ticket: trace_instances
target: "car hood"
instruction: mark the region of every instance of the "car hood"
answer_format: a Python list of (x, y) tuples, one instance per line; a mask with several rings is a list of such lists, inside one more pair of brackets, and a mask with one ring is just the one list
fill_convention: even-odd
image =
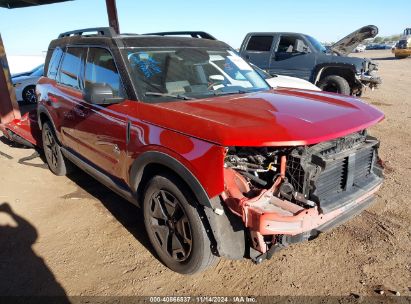
[(13, 78), (23, 76), (28, 76), (33, 72), (21, 72), (23, 73), (19, 73), (11, 74), (12, 79)]
[(378, 33), (378, 28), (373, 25), (369, 25), (361, 28), (348, 35), (337, 42), (330, 47), (330, 50), (342, 56), (345, 56), (353, 52), (354, 49), (362, 42), (366, 39), (370, 38), (374, 38)]
[(303, 79), (298, 78), (289, 76), (279, 75), (275, 75), (274, 77), (266, 79), (266, 80), (272, 88), (282, 87), (289, 88), (305, 89), (310, 90), (321, 91), (318, 87), (311, 83)]
[(171, 102), (152, 104), (140, 103), (139, 115), (144, 121), (194, 137), (225, 146), (285, 146), (308, 145), (343, 136), (366, 128), (376, 123), (384, 118), (383, 113), (376, 109), (355, 98), (331, 93), (294, 89), (279, 89), (262, 92), (218, 97), (207, 99)]
[(24, 76), (11, 77), (13, 78), (11, 79), (13, 83), (23, 82), (27, 81), (31, 79), (36, 79), (36, 78), (38, 79), (39, 77), (36, 77), (28, 75), (29, 76), (24, 75)]

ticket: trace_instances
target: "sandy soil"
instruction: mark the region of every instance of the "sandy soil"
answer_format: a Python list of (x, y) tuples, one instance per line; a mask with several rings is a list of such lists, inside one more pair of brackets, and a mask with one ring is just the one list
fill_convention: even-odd
[(0, 141), (0, 294), (97, 295), (348, 295), (352, 293), (360, 295), (375, 295), (375, 290), (380, 284), (387, 290), (399, 291), (403, 295), (411, 295), (411, 237), (410, 228), (411, 216), (409, 199), (411, 184), (411, 78), (409, 74), (411, 67), (411, 58), (396, 61), (388, 51), (372, 51), (358, 56), (368, 56), (377, 59), (384, 82), (379, 90), (365, 92), (364, 101), (381, 109), (386, 115), (386, 120), (369, 131), (381, 140), (381, 156), (386, 162), (386, 182), (377, 195), (376, 203), (359, 216), (340, 227), (310, 242), (295, 245), (280, 252), (271, 260), (257, 266), (247, 260), (237, 261), (220, 260), (216, 266), (199, 275), (183, 276), (172, 272), (162, 265), (153, 254), (145, 234), (140, 211), (99, 184), (85, 174), (80, 172), (71, 177), (56, 177), (47, 170), (40, 158), (25, 162), (18, 161), (32, 154), (34, 150), (14, 148)]

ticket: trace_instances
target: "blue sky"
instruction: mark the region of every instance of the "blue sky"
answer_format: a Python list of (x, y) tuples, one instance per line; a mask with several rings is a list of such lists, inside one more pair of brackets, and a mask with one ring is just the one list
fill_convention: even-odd
[[(239, 47), (246, 33), (252, 31), (280, 31), (303, 32), (311, 35), (322, 41), (335, 41), (363, 25), (374, 24), (380, 28), (380, 35), (400, 34), (406, 26), (411, 26), (410, 12), (411, 8), (411, 1), (403, 0), (345, 0), (341, 1), (319, 0), (268, 1), (264, 0), (155, 0), (148, 1), (133, 0), (117, 0), (121, 31), (126, 32), (141, 33), (157, 31), (186, 30), (204, 30), (235, 47)], [(59, 33), (74, 29), (108, 25), (105, 0), (76, 0), (64, 3), (11, 10), (0, 8), (0, 29), (8, 55), (37, 55), (46, 50), (51, 39), (57, 37)]]

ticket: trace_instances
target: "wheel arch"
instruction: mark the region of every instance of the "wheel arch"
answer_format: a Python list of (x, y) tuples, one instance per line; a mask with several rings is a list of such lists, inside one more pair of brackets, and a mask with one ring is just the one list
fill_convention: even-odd
[(332, 75), (343, 77), (349, 84), (351, 88), (357, 83), (356, 76), (355, 78), (356, 72), (355, 66), (348, 64), (323, 64), (315, 66), (314, 74), (313, 84), (318, 85), (319, 82), (326, 77)]
[(42, 130), (43, 124), (47, 121), (49, 121), (52, 125), (54, 131), (60, 144), (61, 144), (61, 141), (60, 134), (57, 129), (50, 113), (44, 105), (38, 104), (37, 111), (37, 116), (39, 129)]
[(138, 201), (141, 201), (142, 195), (144, 191), (144, 188), (149, 179), (154, 176), (157, 172), (166, 171), (175, 175), (183, 181), (190, 189), (200, 205), (212, 208), (211, 202), (205, 190), (201, 184), (191, 171), (179, 161), (163, 152), (153, 151), (147, 151), (138, 157), (131, 166), (129, 179), (130, 181), (130, 186), (132, 190), (137, 196)]

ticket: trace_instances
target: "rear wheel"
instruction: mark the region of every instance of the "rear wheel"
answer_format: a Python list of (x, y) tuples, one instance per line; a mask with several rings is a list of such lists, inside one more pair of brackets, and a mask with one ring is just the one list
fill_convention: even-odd
[(48, 166), (51, 171), (56, 175), (60, 176), (67, 175), (71, 171), (72, 165), (69, 161), (65, 159), (62, 153), (54, 131), (51, 123), (48, 121), (43, 124), (42, 130), (42, 134), (43, 148)]
[(169, 174), (161, 174), (154, 177), (149, 181), (145, 191), (143, 208), (145, 225), (149, 239), (160, 259), (165, 265), (174, 271), (184, 274), (193, 274), (201, 271), (213, 264), (216, 258), (211, 251), (211, 244), (197, 209), (196, 203), (186, 185), (174, 176)]
[(346, 79), (340, 76), (334, 75), (330, 75), (321, 80), (318, 85), (319, 88), (324, 91), (342, 94), (346, 95), (350, 95), (351, 91), (350, 86)]
[(22, 95), (23, 101), (28, 104), (30, 103), (32, 104), (36, 104), (37, 102), (37, 98), (35, 90), (35, 86), (28, 86), (23, 90)]

